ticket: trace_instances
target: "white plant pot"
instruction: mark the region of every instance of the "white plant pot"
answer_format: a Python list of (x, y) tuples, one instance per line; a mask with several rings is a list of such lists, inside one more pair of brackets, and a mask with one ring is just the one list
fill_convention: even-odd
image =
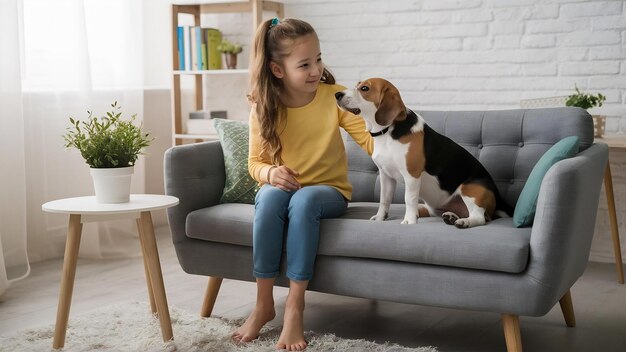
[(130, 196), (131, 177), (134, 171), (134, 166), (118, 168), (91, 168), (90, 170), (94, 183), (96, 197), (97, 203), (122, 203), (129, 202)]

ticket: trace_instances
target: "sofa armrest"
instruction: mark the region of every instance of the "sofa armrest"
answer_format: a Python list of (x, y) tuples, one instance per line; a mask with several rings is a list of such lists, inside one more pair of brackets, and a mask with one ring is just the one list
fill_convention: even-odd
[(180, 201), (178, 205), (167, 210), (168, 220), (174, 243), (186, 239), (185, 225), (187, 216), (192, 211), (218, 204), (224, 189), (225, 177), (225, 169), (222, 148), (218, 141), (176, 146), (171, 148), (166, 151), (164, 159), (165, 194), (178, 197)]
[(595, 144), (572, 158), (561, 161), (554, 165), (545, 176), (541, 186), (530, 242), (530, 259), (527, 273), (542, 286), (552, 288), (551, 292), (565, 293), (583, 273), (587, 265), (595, 224), (600, 192), (608, 156), (608, 148), (606, 144)]

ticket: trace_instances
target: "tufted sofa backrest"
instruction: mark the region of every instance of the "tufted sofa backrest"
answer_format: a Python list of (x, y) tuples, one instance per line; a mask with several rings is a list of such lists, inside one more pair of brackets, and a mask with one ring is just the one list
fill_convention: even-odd
[[(462, 146), (478, 159), (490, 173), (496, 183), (503, 198), (514, 207), (529, 175), (537, 161), (550, 147), (563, 138), (574, 135), (580, 137), (580, 151), (588, 148), (593, 142), (593, 122), (591, 117), (585, 110), (578, 108), (564, 107), (559, 108), (480, 111), (425, 111), (413, 110), (424, 118), (428, 125), (438, 132), (447, 136)], [(377, 168), (370, 158), (348, 135), (344, 134), (349, 167), (349, 179), (353, 186), (353, 194), (352, 201), (379, 201), (379, 180)], [(404, 186), (399, 183), (394, 196), (394, 203), (403, 203)]]

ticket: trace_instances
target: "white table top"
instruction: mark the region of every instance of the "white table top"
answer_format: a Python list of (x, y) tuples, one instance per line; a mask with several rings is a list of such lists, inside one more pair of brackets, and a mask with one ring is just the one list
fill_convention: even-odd
[(172, 196), (148, 194), (130, 194), (130, 201), (126, 203), (108, 204), (98, 203), (95, 196), (91, 196), (61, 199), (48, 202), (42, 205), (42, 210), (47, 212), (56, 213), (81, 214), (91, 214), (95, 215), (106, 214), (117, 214), (148, 211), (162, 209), (177, 205), (180, 199)]

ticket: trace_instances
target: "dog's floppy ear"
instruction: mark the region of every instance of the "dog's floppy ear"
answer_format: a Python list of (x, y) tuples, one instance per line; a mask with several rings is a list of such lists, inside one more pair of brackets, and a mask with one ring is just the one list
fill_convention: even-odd
[(397, 90), (393, 89), (386, 85), (381, 91), (381, 97), (375, 116), (376, 123), (382, 126), (388, 126), (395, 120), (400, 121), (406, 119), (406, 108)]

